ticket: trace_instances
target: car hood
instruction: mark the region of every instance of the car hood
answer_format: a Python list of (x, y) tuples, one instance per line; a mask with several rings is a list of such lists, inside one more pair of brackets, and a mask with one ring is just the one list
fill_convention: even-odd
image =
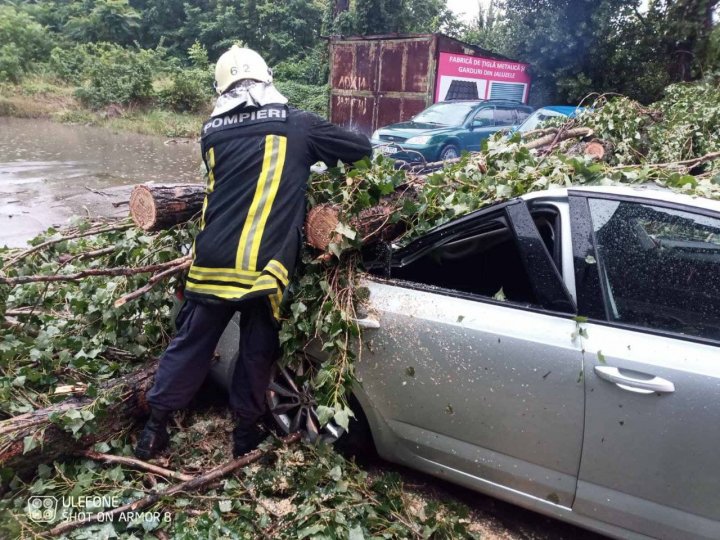
[(421, 135), (440, 135), (453, 132), (458, 128), (455, 126), (439, 126), (435, 124), (419, 123), (409, 121), (395, 124), (382, 128), (378, 130), (380, 136), (385, 139), (392, 140), (396, 137), (404, 140)]

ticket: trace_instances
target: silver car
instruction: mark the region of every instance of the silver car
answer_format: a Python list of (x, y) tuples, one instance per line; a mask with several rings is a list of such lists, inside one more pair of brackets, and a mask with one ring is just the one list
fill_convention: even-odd
[[(597, 187), (539, 192), (480, 210), (440, 227), (379, 261), (368, 261), (369, 310), (359, 322), (365, 329), (354, 396), (381, 457), (616, 538), (720, 539), (720, 202), (680, 195), (657, 188)], [(286, 369), (278, 369), (267, 396), (275, 417), (286, 430), (302, 428), (330, 439), (341, 434), (337, 426), (318, 427), (311, 396)], [(236, 324), (231, 324), (222, 340), (221, 359), (214, 372), (224, 381), (232, 367), (238, 342)]]

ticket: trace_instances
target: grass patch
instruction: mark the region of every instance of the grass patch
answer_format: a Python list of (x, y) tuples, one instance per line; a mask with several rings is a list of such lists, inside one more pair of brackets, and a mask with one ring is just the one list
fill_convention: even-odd
[(197, 114), (179, 113), (154, 109), (146, 111), (135, 111), (120, 117), (105, 120), (102, 124), (112, 128), (144, 134), (183, 138), (192, 137), (198, 137), (202, 123), (206, 119), (205, 115)]
[(16, 85), (4, 83), (0, 85), (0, 116), (23, 118), (44, 118), (63, 123), (92, 125), (136, 133), (177, 138), (194, 138), (199, 136), (201, 126), (210, 111), (204, 111), (200, 113), (180, 113), (154, 108), (123, 108), (112, 105), (104, 110), (92, 110), (82, 105), (74, 94), (74, 87), (58, 83), (54, 80), (40, 77), (31, 77)]

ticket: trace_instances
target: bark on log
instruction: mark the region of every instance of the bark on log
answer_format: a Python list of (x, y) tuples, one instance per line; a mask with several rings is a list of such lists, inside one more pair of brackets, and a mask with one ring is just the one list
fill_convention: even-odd
[(142, 184), (135, 187), (131, 194), (129, 205), (131, 217), (137, 226), (147, 231), (154, 231), (166, 229), (189, 220), (201, 212), (202, 207), (205, 196), (205, 186), (201, 184)]
[[(0, 422), (0, 469), (10, 469), (19, 476), (34, 473), (39, 464), (48, 463), (65, 455), (77, 454), (78, 451), (119, 432), (131, 425), (137, 418), (148, 411), (145, 394), (152, 384), (157, 365), (156, 361), (137, 371), (117, 379), (104, 386), (101, 392), (111, 389), (120, 393), (121, 398), (100, 418), (94, 420), (97, 428), (95, 433), (82, 436), (78, 441), (68, 432), (50, 420), (51, 415), (85, 407), (94, 402), (92, 397), (76, 397), (62, 401), (49, 407), (13, 417)], [(38, 446), (23, 455), (25, 437), (37, 437)]]
[(589, 128), (580, 127), (570, 129), (557, 133), (551, 133), (527, 143), (523, 145), (529, 149), (537, 149), (549, 145), (556, 144), (562, 141), (573, 138), (582, 138), (591, 136), (593, 134), (593, 130)]

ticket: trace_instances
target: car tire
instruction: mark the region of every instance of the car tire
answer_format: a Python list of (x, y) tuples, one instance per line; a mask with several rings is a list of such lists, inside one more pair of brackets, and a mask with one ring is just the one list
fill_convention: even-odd
[(439, 158), (440, 161), (446, 161), (452, 159), (458, 158), (460, 156), (460, 152), (457, 146), (452, 144), (448, 144), (442, 148)]

